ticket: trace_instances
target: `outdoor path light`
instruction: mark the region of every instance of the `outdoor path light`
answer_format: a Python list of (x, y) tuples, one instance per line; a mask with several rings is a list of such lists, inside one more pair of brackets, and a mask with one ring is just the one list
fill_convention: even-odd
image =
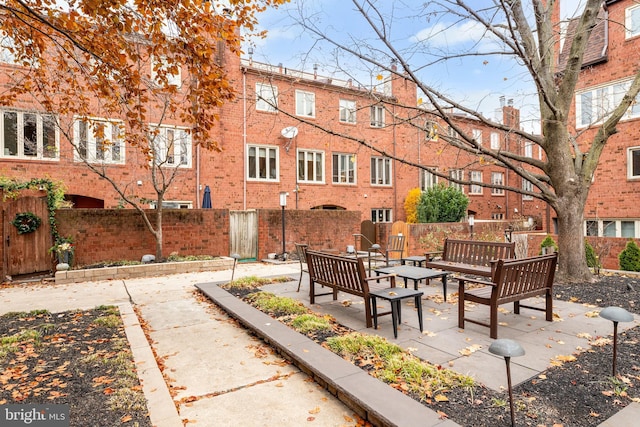
[(617, 330), (618, 322), (630, 322), (634, 320), (634, 316), (626, 310), (622, 308), (618, 307), (605, 307), (600, 313), (600, 317), (604, 318), (613, 322), (614, 326), (614, 330), (613, 353), (613, 363), (612, 374), (615, 378), (616, 374), (617, 343)]
[(236, 253), (231, 254), (231, 258), (233, 258), (234, 260), (231, 281), (232, 283), (234, 279), (235, 270), (238, 260), (240, 257), (240, 255)]
[(287, 199), (288, 193), (286, 192), (280, 192), (279, 195), (279, 202), (282, 209), (282, 259), (286, 261), (285, 235), (285, 208), (287, 203)]
[(468, 222), (470, 230), (470, 238), (473, 239), (474, 235), (474, 231), (473, 231), (475, 220), (475, 218), (473, 214), (470, 214), (468, 217)]
[(497, 339), (489, 346), (489, 352), (496, 355), (504, 357), (506, 365), (509, 397), (511, 417), (511, 425), (515, 426), (515, 420), (512, 390), (511, 376), (510, 371), (510, 358), (513, 357), (523, 356), (525, 352), (522, 346), (514, 340), (506, 339)]
[(371, 275), (371, 252), (373, 251), (378, 253), (381, 247), (379, 244), (373, 244), (368, 250), (368, 265), (369, 275)]

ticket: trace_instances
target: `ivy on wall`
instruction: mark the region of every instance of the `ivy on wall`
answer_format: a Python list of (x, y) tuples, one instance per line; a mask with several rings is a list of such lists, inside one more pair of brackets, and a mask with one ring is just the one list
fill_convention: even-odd
[(3, 190), (3, 199), (15, 199), (19, 197), (19, 192), (26, 189), (45, 190), (47, 195), (48, 217), (52, 238), (55, 243), (61, 239), (57, 229), (57, 225), (55, 217), (55, 211), (61, 206), (64, 199), (64, 187), (62, 183), (58, 183), (46, 178), (38, 178), (25, 182), (19, 182), (6, 177), (0, 177), (0, 190)]

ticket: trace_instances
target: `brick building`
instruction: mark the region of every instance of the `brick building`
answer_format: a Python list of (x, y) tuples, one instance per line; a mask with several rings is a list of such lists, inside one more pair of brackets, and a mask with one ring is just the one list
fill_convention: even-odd
[[(238, 95), (236, 101), (225, 104), (219, 111), (220, 121), (210, 136), (220, 143), (221, 152), (208, 151), (192, 145), (188, 132), (176, 120), (163, 123), (160, 132), (165, 141), (181, 140), (163, 157), (172, 159), (168, 166), (180, 168), (178, 177), (165, 196), (166, 207), (199, 208), (205, 187), (210, 188), (213, 207), (237, 210), (280, 207), (280, 192), (288, 192), (287, 209), (343, 209), (361, 211), (363, 218), (385, 223), (405, 219), (404, 201), (410, 189), (418, 187), (425, 189), (444, 179), (415, 166), (421, 165), (458, 179), (528, 189), (527, 183), (501, 166), (447, 146), (444, 136), (455, 137), (455, 131), (436, 120), (432, 120), (427, 109), (418, 107), (415, 85), (398, 74), (379, 77), (372, 86), (363, 87), (353, 82), (321, 77), (316, 74), (260, 64), (225, 53), (224, 62)], [(119, 133), (129, 131), (118, 127), (118, 118), (94, 116), (90, 118), (91, 126), (76, 117), (56, 117), (69, 131), (64, 132), (52, 125), (54, 112), (47, 113), (24, 97), (12, 105), (0, 107), (0, 175), (21, 180), (44, 177), (64, 182), (68, 196), (74, 207), (113, 208), (123, 204), (110, 184), (87, 169), (77, 156), (94, 156), (90, 161), (106, 168), (116, 181), (145, 198), (154, 199), (148, 171), (148, 160), (134, 148), (119, 144)], [(474, 185), (452, 184), (459, 186), (470, 198), (469, 212), (479, 219), (506, 219), (534, 217), (540, 226), (547, 221), (544, 203), (516, 193)], [(531, 145), (524, 145), (511, 134), (492, 131), (471, 118), (452, 114), (460, 127), (485, 144), (519, 152), (532, 157), (542, 154)], [(515, 128), (519, 127), (519, 113), (510, 102), (503, 103), (498, 119)], [(5, 59), (0, 65), (0, 85), (8, 73), (20, 68)], [(100, 137), (110, 138), (117, 142), (106, 150), (100, 150)], [(79, 154), (68, 141), (82, 141), (85, 151)], [(93, 131), (96, 124), (101, 126), (102, 132)], [(178, 75), (185, 82), (189, 76)]]
[[(597, 127), (622, 98), (638, 70), (640, 42), (640, 5), (633, 0), (603, 1), (598, 23), (592, 32), (577, 85), (570, 122), (570, 132), (576, 134), (578, 143), (587, 143), (592, 140)], [(585, 210), (585, 235), (628, 238), (640, 236), (640, 215), (636, 203), (640, 188), (640, 104), (637, 99), (616, 127), (617, 132), (610, 137), (605, 147), (595, 174)], [(561, 32), (567, 39), (571, 37), (577, 21), (572, 20), (561, 24)], [(564, 42), (560, 51), (559, 69), (562, 70), (569, 44)], [(558, 20), (560, 7), (558, 3), (555, 16)]]

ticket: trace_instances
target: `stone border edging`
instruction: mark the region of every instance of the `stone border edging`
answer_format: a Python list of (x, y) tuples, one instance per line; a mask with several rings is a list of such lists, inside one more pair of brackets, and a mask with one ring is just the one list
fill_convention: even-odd
[(232, 317), (276, 349), (282, 355), (357, 413), (361, 417), (376, 426), (400, 426), (407, 427), (416, 426), (427, 427), (431, 426), (446, 427), (459, 426), (449, 419), (441, 420), (437, 413), (379, 380), (308, 338), (242, 301), (214, 283), (201, 283), (194, 285)]
[(76, 283), (88, 281), (110, 280), (117, 279), (127, 279), (184, 273), (229, 270), (233, 268), (234, 259), (228, 257), (220, 257), (217, 259), (209, 260), (157, 263), (88, 269), (84, 269), (60, 271), (56, 271), (55, 276), (55, 284), (61, 284)]

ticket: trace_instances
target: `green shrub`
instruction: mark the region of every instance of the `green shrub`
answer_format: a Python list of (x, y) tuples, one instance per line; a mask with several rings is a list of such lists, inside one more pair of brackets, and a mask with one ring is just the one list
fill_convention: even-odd
[(624, 250), (620, 253), (618, 257), (619, 259), (620, 269), (626, 271), (640, 271), (640, 249), (636, 243), (631, 239), (627, 244)]
[(558, 250), (558, 247), (555, 241), (552, 237), (551, 235), (547, 235), (543, 241), (541, 243), (541, 248), (539, 254), (543, 254), (545, 250), (545, 248), (552, 247), (553, 247), (555, 252), (559, 251)]
[(429, 189), (425, 192), (423, 192), (419, 200), (417, 210), (419, 223), (459, 222), (465, 216), (469, 202), (469, 198), (457, 188), (440, 183), (440, 184)]
[(588, 267), (598, 269), (600, 266), (599, 260), (594, 248), (593, 247), (589, 242), (585, 240), (585, 256)]

